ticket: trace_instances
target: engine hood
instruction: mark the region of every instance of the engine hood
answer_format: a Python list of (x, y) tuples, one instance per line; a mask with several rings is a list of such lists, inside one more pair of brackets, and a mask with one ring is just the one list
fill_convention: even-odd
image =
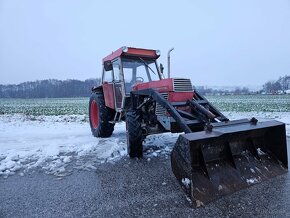
[(142, 83), (138, 83), (133, 86), (133, 90), (140, 90), (147, 89), (151, 88), (158, 91), (159, 92), (168, 92), (173, 91), (173, 79), (171, 78), (169, 79), (165, 79), (157, 81), (154, 81)]
[(140, 83), (136, 84), (133, 86), (133, 90), (140, 90), (147, 89), (151, 88), (159, 92), (192, 92), (193, 90), (192, 85), (190, 79), (176, 78), (168, 78), (170, 79), (165, 79), (157, 81), (153, 81), (144, 83)]

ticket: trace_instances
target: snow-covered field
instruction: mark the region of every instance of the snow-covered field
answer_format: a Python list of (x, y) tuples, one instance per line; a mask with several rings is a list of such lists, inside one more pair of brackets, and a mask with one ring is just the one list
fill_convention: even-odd
[[(71, 173), (74, 168), (88, 170), (95, 169), (95, 164), (110, 161), (114, 162), (119, 158), (127, 154), (126, 147), (126, 132), (124, 123), (115, 124), (115, 130), (112, 137), (106, 139), (92, 137), (90, 130), (87, 115), (38, 116), (32, 116), (16, 114), (8, 114), (6, 115), (0, 115), (0, 176), (7, 177), (11, 175), (17, 174), (21, 176), (33, 170), (40, 169), (49, 174), (53, 174), (59, 177), (65, 176)], [(165, 133), (167, 134), (148, 136), (145, 141), (145, 157), (149, 162), (151, 158), (162, 155), (168, 159), (171, 150), (178, 137), (178, 134)], [(266, 118), (275, 119), (286, 123), (287, 135), (290, 136), (290, 112), (225, 112), (223, 113), (231, 119), (248, 118), (254, 117), (261, 119)]]

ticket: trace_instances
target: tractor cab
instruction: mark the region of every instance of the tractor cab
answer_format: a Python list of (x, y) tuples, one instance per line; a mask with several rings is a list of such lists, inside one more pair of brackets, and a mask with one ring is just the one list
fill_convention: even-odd
[(109, 55), (103, 59), (103, 69), (102, 84), (110, 85), (115, 97), (114, 100), (114, 104), (115, 105), (111, 104), (111, 108), (115, 108), (117, 112), (123, 110), (129, 97), (134, 85), (154, 81), (158, 81), (162, 79), (162, 73), (160, 72), (156, 61), (160, 55), (160, 51), (156, 50), (143, 49), (123, 47)]

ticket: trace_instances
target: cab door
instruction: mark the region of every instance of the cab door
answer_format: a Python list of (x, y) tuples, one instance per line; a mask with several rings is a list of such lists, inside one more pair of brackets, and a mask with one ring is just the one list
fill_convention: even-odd
[(122, 103), (124, 94), (123, 81), (121, 79), (121, 70), (119, 60), (118, 58), (117, 60), (113, 61), (112, 65), (113, 65), (114, 83), (115, 101), (116, 109), (117, 111), (122, 109)]

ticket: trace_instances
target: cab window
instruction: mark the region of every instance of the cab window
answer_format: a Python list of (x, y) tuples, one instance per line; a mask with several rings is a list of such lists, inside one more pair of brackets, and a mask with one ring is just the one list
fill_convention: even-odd
[(104, 69), (103, 78), (103, 82), (112, 82), (113, 81), (113, 77), (112, 70), (105, 71)]
[(126, 93), (128, 93), (132, 90), (132, 86), (137, 83), (141, 83), (153, 81), (160, 80), (157, 67), (156, 68), (156, 64), (154, 60), (144, 60), (140, 58), (138, 59), (127, 59), (123, 58), (122, 61), (125, 85)]
[(120, 74), (120, 68), (119, 61), (117, 60), (113, 62), (112, 65), (113, 65), (114, 79), (116, 82), (120, 82), (121, 81)]

